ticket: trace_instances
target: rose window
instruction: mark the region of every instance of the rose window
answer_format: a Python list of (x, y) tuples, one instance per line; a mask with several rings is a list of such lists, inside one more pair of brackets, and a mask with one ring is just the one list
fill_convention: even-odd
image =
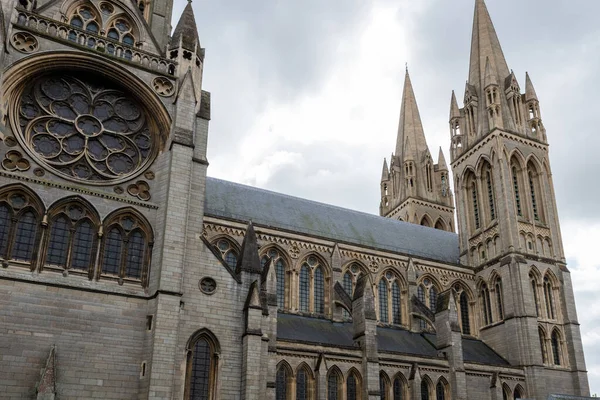
[(157, 142), (151, 129), (154, 125), (141, 105), (129, 95), (120, 90), (88, 78), (83, 79), (53, 75), (37, 79), (25, 89), (20, 101), (18, 119), (25, 144), (41, 162), (65, 177), (90, 182), (102, 183), (108, 181), (122, 180), (140, 172), (152, 161), (157, 151)]

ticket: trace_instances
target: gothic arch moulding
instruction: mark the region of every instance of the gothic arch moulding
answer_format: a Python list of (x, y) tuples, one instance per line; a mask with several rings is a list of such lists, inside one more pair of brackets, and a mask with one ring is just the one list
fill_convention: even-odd
[(125, 69), (108, 60), (89, 54), (78, 54), (71, 52), (52, 52), (23, 58), (8, 68), (4, 76), (3, 91), (12, 111), (9, 117), (13, 132), (27, 153), (58, 176), (92, 185), (111, 185), (132, 179), (145, 171), (166, 146), (170, 130), (171, 119), (163, 104), (151, 88)]

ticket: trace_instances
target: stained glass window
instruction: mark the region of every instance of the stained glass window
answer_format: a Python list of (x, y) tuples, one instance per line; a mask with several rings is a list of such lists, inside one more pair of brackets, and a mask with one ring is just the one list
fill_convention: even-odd
[(105, 240), (104, 254), (102, 272), (108, 274), (118, 275), (120, 273), (120, 269), (122, 254), (122, 244), (123, 240), (121, 232), (118, 228), (115, 227), (110, 230)]
[(327, 396), (327, 400), (341, 400), (341, 397), (339, 395), (339, 376), (335, 371), (330, 373), (328, 379)]
[(348, 376), (346, 388), (347, 394), (347, 400), (358, 400), (358, 385), (356, 377), (353, 373)]
[(299, 307), (300, 311), (305, 312), (309, 312), (310, 290), (310, 275), (309, 266), (305, 264), (301, 268), (300, 272), (299, 281), (300, 302)]
[(285, 270), (285, 263), (281, 258), (277, 260), (276, 265), (277, 289), (277, 304), (279, 309), (283, 309), (285, 306), (285, 279), (286, 275)]
[[(352, 273), (348, 270), (344, 275), (342, 285), (343, 283), (343, 287), (346, 292), (350, 297), (352, 300), (353, 294), (353, 288)], [(343, 313), (343, 317), (347, 319), (351, 318), (351, 316), (349, 312), (344, 309), (342, 312)]]
[(11, 224), (11, 209), (5, 203), (0, 203), (0, 258), (6, 258), (6, 252), (8, 247), (9, 239), (9, 235)]
[(460, 301), (459, 299), (461, 316), (462, 333), (466, 335), (470, 335), (470, 327), (469, 310), (469, 306), (467, 296), (465, 292), (462, 292), (460, 296)]
[(404, 385), (403, 381), (399, 378), (396, 378), (394, 381), (393, 396), (393, 400), (404, 400)]
[(48, 246), (47, 259), (47, 263), (59, 266), (66, 267), (67, 261), (69, 243), (70, 229), (71, 224), (65, 216), (61, 216), (52, 222), (50, 232), (50, 240)]
[(389, 323), (388, 306), (388, 288), (387, 281), (383, 277), (379, 283), (378, 291), (379, 293), (379, 313), (380, 321), (384, 323)]
[(138, 173), (153, 160), (158, 151), (159, 144), (153, 116), (147, 115), (140, 103), (129, 94), (111, 85), (107, 80), (90, 75), (83, 77), (62, 75), (45, 75), (33, 81), (24, 89), (20, 99), (20, 109), (18, 115), (22, 139), (31, 150), (39, 162), (63, 177), (80, 181), (101, 183), (124, 179)]
[(392, 302), (393, 324), (401, 324), (401, 301), (400, 288), (398, 282), (394, 281), (392, 284)]
[(436, 400), (445, 400), (445, 388), (444, 384), (440, 381), (436, 386)]
[(557, 331), (552, 332), (551, 341), (553, 356), (553, 360), (555, 365), (561, 365), (560, 343), (560, 339), (558, 334)]
[(421, 400), (428, 400), (430, 399), (429, 392), (429, 386), (426, 380), (422, 380), (421, 385)]
[(303, 368), (298, 371), (296, 379), (296, 400), (308, 400), (308, 378), (306, 370)]
[(380, 393), (380, 400), (388, 400), (388, 382), (386, 376), (382, 373), (381, 372), (379, 377)]
[(210, 400), (210, 377), (212, 360), (211, 359), (211, 350), (210, 345), (206, 339), (200, 338), (195, 344), (192, 357), (192, 369), (189, 394), (189, 400)]
[(88, 221), (83, 221), (76, 229), (73, 241), (73, 249), (71, 267), (74, 268), (84, 270), (89, 270), (93, 262), (94, 254), (94, 248), (93, 246), (94, 242), (95, 230), (92, 224)]
[(288, 378), (287, 369), (283, 365), (278, 368), (276, 378), (276, 400), (288, 400), (287, 391), (287, 384)]
[(433, 286), (432, 285), (429, 289), (429, 303), (430, 301), (429, 307), (431, 311), (435, 313), (436, 312), (437, 300), (438, 292), (437, 294), (437, 289)]
[(18, 260), (27, 261), (31, 261), (32, 259), (37, 233), (38, 227), (37, 219), (35, 215), (32, 211), (26, 211), (18, 217), (12, 253), (12, 258)]
[(325, 304), (324, 281), (324, 277), (323, 272), (321, 267), (316, 267), (314, 271), (314, 312), (318, 314), (323, 314), (325, 311)]
[(127, 253), (127, 259), (125, 272), (125, 276), (136, 279), (140, 279), (144, 260), (145, 246), (145, 241), (143, 233), (136, 229), (129, 237), (129, 241)]

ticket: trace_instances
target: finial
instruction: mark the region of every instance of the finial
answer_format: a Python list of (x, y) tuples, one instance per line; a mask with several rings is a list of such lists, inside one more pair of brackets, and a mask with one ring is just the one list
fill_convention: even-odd
[(407, 74), (408, 72), (408, 64), (409, 63), (405, 62), (405, 67)]
[(192, 2), (192, 0), (188, 0), (188, 4), (191, 4)]

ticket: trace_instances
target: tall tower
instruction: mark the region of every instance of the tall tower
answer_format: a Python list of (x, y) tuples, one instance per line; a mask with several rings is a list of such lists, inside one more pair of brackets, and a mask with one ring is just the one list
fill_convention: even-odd
[(516, 75), (509, 69), (484, 0), (476, 0), (468, 78), (464, 95), (464, 108), (459, 108), (453, 91), (450, 108), (451, 160), (456, 195), (461, 262), (474, 268), (479, 280), (480, 336), (514, 365), (523, 365), (528, 376), (528, 397), (540, 399), (552, 392), (588, 394), (589, 390), (570, 276), (565, 261), (548, 154), (548, 143), (537, 96), (530, 77), (526, 74), (526, 90), (522, 95)]
[(413, 223), (448, 231), (453, 231), (454, 221), (453, 195), (449, 187), (448, 169), (441, 147), (439, 152), (437, 165), (433, 160), (427, 144), (415, 96), (409, 74), (407, 69), (404, 85), (400, 115), (396, 148), (390, 159), (390, 166), (384, 158), (381, 182), (381, 192), (380, 215)]

